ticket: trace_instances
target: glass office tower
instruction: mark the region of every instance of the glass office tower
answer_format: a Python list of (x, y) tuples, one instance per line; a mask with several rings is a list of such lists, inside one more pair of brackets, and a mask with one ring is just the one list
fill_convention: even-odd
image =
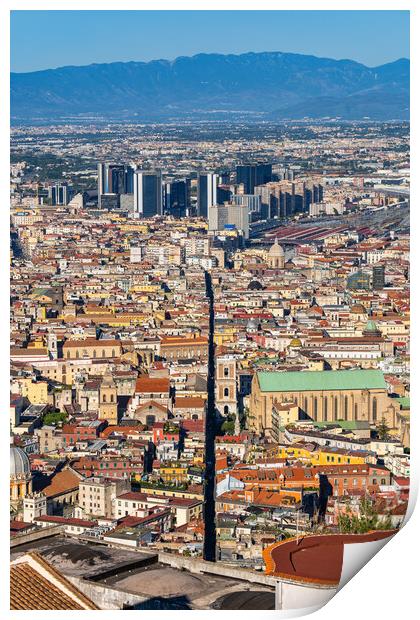
[(244, 194), (253, 194), (256, 186), (265, 184), (272, 180), (272, 164), (255, 163), (257, 164), (248, 164), (238, 165), (236, 168), (236, 178), (237, 184), (244, 184)]
[(203, 172), (198, 174), (197, 181), (197, 215), (201, 217), (208, 218), (209, 208), (217, 203), (217, 195), (218, 175), (213, 173)]
[(137, 170), (134, 173), (134, 213), (136, 217), (152, 217), (155, 215), (162, 215), (163, 211), (162, 206), (162, 179), (160, 170), (149, 171)]

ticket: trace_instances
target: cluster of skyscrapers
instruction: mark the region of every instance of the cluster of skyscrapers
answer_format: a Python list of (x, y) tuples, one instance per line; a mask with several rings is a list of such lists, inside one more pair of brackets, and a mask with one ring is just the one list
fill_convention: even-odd
[[(126, 164), (99, 163), (98, 168), (98, 207), (105, 209), (117, 209), (132, 212), (135, 217), (150, 217), (166, 213), (178, 217), (196, 215), (209, 220), (209, 229), (219, 228), (222, 222), (225, 226), (241, 224), (241, 229), (245, 232), (250, 226), (244, 226), (244, 222), (259, 218), (270, 219), (276, 217), (284, 218), (299, 213), (309, 212), (309, 204), (322, 201), (323, 193), (322, 185), (316, 182), (301, 180), (295, 181), (289, 171), (273, 175), (272, 164), (262, 163), (241, 164), (237, 166), (235, 176), (229, 172), (219, 173), (204, 171), (197, 173), (196, 180), (190, 178), (162, 180), (161, 170), (142, 170)], [(196, 202), (191, 199), (196, 189)]]
[(51, 206), (56, 207), (64, 207), (68, 205), (73, 195), (73, 188), (66, 183), (56, 183), (48, 187), (48, 201)]

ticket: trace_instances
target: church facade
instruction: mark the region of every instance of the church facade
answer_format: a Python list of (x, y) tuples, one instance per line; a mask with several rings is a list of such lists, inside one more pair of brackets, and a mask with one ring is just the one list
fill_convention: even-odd
[(332, 422), (341, 420), (352, 421), (367, 421), (373, 424), (378, 423), (384, 418), (390, 427), (395, 427), (399, 407), (393, 405), (393, 400), (388, 396), (386, 383), (382, 372), (377, 370), (343, 370), (337, 371), (258, 372), (254, 375), (250, 399), (249, 424), (250, 429), (262, 434), (271, 432), (272, 426), (272, 412), (274, 404), (288, 403), (298, 405), (302, 418), (309, 418), (317, 422)]

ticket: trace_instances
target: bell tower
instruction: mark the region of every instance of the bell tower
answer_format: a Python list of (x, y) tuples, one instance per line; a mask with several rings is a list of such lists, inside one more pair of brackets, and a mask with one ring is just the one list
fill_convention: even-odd
[(233, 355), (225, 355), (217, 358), (216, 363), (216, 380), (215, 389), (216, 393), (215, 397), (216, 407), (218, 409), (219, 413), (225, 416), (231, 414), (237, 415), (237, 382), (236, 361)]
[(108, 421), (108, 423), (114, 425), (118, 423), (118, 410), (117, 389), (114, 380), (110, 371), (108, 370), (104, 376), (99, 391), (99, 419), (104, 419)]

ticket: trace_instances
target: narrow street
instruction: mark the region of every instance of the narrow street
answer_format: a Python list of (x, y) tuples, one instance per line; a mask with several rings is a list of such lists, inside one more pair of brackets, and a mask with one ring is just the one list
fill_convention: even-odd
[(209, 306), (209, 325), (208, 366), (207, 389), (208, 393), (206, 423), (205, 428), (205, 448), (206, 470), (204, 492), (204, 511), (205, 533), (204, 541), (203, 558), (208, 561), (216, 561), (216, 536), (215, 513), (215, 417), (215, 372), (214, 349), (214, 301), (211, 277), (209, 273), (205, 271), (206, 290)]

